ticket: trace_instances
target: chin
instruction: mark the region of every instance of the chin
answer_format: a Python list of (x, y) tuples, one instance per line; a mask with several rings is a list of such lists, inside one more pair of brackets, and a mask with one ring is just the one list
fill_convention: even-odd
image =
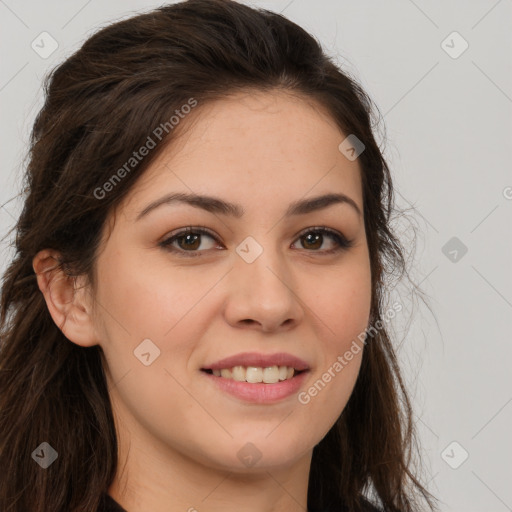
[(278, 433), (277, 428), (275, 433), (267, 434), (272, 431), (256, 432), (252, 435), (247, 435), (243, 439), (238, 436), (219, 447), (226, 450), (222, 453), (217, 452), (214, 456), (215, 465), (223, 469), (238, 473), (252, 473), (264, 470), (275, 470), (281, 468), (287, 468), (294, 464), (307, 453), (312, 452), (313, 446), (304, 446), (299, 438), (295, 443), (288, 434)]

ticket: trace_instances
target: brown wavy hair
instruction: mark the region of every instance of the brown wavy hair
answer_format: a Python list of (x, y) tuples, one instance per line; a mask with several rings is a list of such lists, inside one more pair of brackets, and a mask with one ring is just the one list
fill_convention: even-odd
[[(371, 131), (375, 106), (359, 84), (329, 58), (315, 38), (281, 15), (228, 0), (189, 0), (153, 10), (107, 26), (90, 37), (79, 50), (50, 72), (44, 82), (45, 102), (33, 125), (24, 184), (24, 206), (15, 228), (15, 254), (2, 279), (0, 319), (0, 465), (5, 470), (0, 481), (0, 511), (5, 512), (60, 512), (96, 510), (101, 496), (112, 484), (118, 461), (116, 433), (104, 370), (105, 359), (100, 345), (84, 349), (68, 340), (51, 318), (31, 263), (41, 249), (55, 249), (60, 255), (59, 265), (70, 276), (86, 275), (94, 285), (94, 266), (102, 230), (109, 215), (174, 135), (173, 130), (100, 200), (95, 192), (146, 142), (151, 130), (163, 123), (192, 96), (200, 105), (239, 91), (291, 91), (326, 108), (344, 134), (355, 134), (366, 146), (359, 159), (363, 189), (364, 217), (372, 271), (371, 322), (382, 320), (386, 275), (407, 273), (403, 248), (389, 226), (394, 207), (393, 190), (389, 169)], [(425, 504), (433, 510), (433, 497), (420, 483), (411, 466), (411, 452), (417, 445), (411, 407), (389, 335), (384, 328), (367, 332), (359, 376), (347, 406), (326, 436), (314, 448), (308, 488), (309, 509), (346, 506), (351, 511), (361, 511), (367, 496), (389, 512), (417, 512)], [(45, 440), (59, 453), (57, 461), (44, 470), (32, 460), (32, 452)]]

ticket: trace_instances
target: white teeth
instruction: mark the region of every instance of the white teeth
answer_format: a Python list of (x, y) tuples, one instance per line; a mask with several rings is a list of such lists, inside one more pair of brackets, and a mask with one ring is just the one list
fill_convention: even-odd
[(240, 366), (236, 366), (232, 368), (232, 379), (236, 380), (237, 381), (245, 381), (246, 377), (246, 372), (244, 367)]
[(293, 378), (295, 372), (294, 368), (285, 366), (275, 366), (263, 368), (261, 367), (252, 367), (236, 366), (229, 369), (213, 370), (212, 371), (215, 376), (232, 379), (238, 381), (245, 381), (251, 383), (260, 383), (262, 382), (270, 384)]
[(274, 366), (272, 367), (264, 368), (262, 374), (262, 381), (266, 383), (275, 383), (279, 382), (279, 368), (278, 366)]
[(263, 372), (262, 368), (252, 367), (247, 367), (246, 374), (246, 381), (252, 383), (256, 383), (263, 382)]

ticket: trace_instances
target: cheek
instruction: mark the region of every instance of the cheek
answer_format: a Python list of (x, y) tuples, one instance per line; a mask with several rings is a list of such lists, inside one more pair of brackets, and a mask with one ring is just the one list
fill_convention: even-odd
[(316, 294), (313, 309), (318, 320), (316, 324), (318, 329), (316, 337), (322, 344), (322, 354), (315, 378), (309, 385), (301, 399), (302, 403), (318, 412), (318, 428), (324, 428), (326, 432), (340, 415), (349, 399), (358, 376), (364, 349), (364, 335), (368, 326), (371, 303), (371, 274), (369, 265), (362, 258), (359, 263), (340, 269), (341, 275), (324, 283), (323, 292)]
[(105, 258), (99, 268), (99, 285), (98, 296), (100, 301), (108, 306), (107, 324), (118, 331), (121, 326), (124, 330), (124, 339), (129, 332), (132, 343), (146, 338), (162, 339), (200, 300), (211, 279), (206, 276), (196, 276), (191, 281), (190, 274), (175, 268), (171, 274), (168, 267), (162, 266), (160, 261), (148, 263), (149, 258), (141, 258), (126, 251), (121, 255), (117, 253)]
[(322, 293), (317, 294), (313, 309), (320, 319), (324, 334), (321, 338), (329, 341), (324, 352), (332, 357), (333, 352), (345, 351), (350, 344), (355, 339), (367, 328), (369, 319), (371, 303), (371, 274), (369, 263), (365, 264), (364, 259), (353, 265), (340, 268), (338, 275), (333, 276), (325, 282)]
[[(178, 373), (180, 382), (188, 378), (185, 369), (197, 342), (208, 328), (209, 310), (205, 311), (205, 293), (218, 282), (220, 277), (211, 272), (202, 271), (198, 265), (192, 278), (190, 269), (175, 267), (170, 271), (169, 266), (158, 262), (149, 265), (147, 259), (142, 259), (125, 251), (121, 254), (113, 254), (98, 265), (98, 288), (100, 337), (113, 381), (117, 382), (130, 372), (130, 377), (142, 382), (150, 376), (147, 385), (157, 387), (150, 394), (157, 399), (161, 390), (169, 387), (170, 378), (165, 369)], [(145, 366), (138, 357), (150, 350), (150, 366)]]

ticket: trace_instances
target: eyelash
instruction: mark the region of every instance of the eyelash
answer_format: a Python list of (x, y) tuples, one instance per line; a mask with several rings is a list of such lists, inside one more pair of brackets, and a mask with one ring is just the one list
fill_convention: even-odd
[[(188, 226), (175, 234), (159, 242), (159, 246), (168, 251), (175, 253), (181, 257), (200, 257), (202, 251), (188, 251), (171, 246), (175, 241), (189, 234), (197, 234), (206, 235), (218, 242), (216, 236), (204, 226)], [(315, 226), (303, 231), (298, 235), (297, 240), (311, 233), (322, 234), (327, 234), (337, 243), (338, 247), (334, 249), (319, 251), (315, 250), (309, 251), (305, 249), (308, 252), (316, 252), (322, 255), (328, 255), (347, 250), (354, 245), (354, 240), (349, 240), (340, 233), (324, 226)]]

